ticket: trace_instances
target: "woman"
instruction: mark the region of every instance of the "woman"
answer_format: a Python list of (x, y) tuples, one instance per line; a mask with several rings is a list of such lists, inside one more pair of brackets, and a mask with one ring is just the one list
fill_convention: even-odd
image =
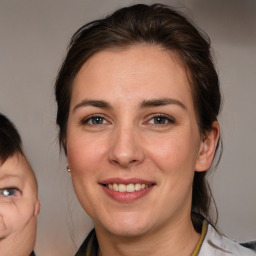
[(104, 19), (91, 22), (78, 30), (72, 38), (69, 49), (56, 81), (56, 98), (58, 106), (57, 123), (60, 128), (59, 139), (66, 153), (68, 166), (76, 194), (83, 208), (92, 219), (95, 227), (78, 251), (76, 255), (238, 255), (255, 255), (253, 252), (220, 235), (204, 218), (211, 220), (210, 212), (211, 194), (205, 175), (210, 168), (218, 147), (220, 130), (217, 119), (221, 102), (218, 77), (211, 59), (209, 39), (202, 34), (181, 15), (166, 6), (160, 5), (137, 5), (121, 9)]

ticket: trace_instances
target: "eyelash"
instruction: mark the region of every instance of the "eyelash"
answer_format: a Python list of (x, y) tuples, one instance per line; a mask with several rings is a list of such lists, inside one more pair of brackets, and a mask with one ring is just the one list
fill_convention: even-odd
[[(81, 123), (83, 124), (81, 125), (104, 125), (105, 123), (97, 123), (99, 124), (93, 123), (93, 120), (96, 120), (97, 118), (103, 120), (101, 121), (106, 122), (104, 121), (108, 122), (106, 118), (104, 116), (97, 114), (93, 114), (95, 115), (89, 115), (91, 116), (84, 118), (86, 119), (83, 119)], [(91, 123), (88, 122), (92, 121), (91, 122)]]
[[(153, 114), (149, 116), (148, 115), (147, 121), (149, 124), (154, 125), (165, 126), (169, 124), (174, 124), (176, 123), (175, 119), (167, 115), (158, 113), (159, 114)], [(95, 115), (89, 115), (91, 116), (87, 117), (81, 121), (82, 125), (88, 125), (92, 126), (97, 125), (104, 125), (109, 122), (108, 121), (105, 117), (105, 116), (97, 114), (93, 114)], [(150, 123), (151, 120), (155, 120), (155, 122), (157, 118), (158, 119), (164, 120), (164, 123)], [(103, 123), (93, 123), (94, 121), (98, 122), (99, 121)]]
[[(1, 196), (4, 197), (8, 197), (15, 196), (19, 191), (20, 193), (20, 190), (16, 188), (10, 187), (12, 188), (6, 188), (0, 189), (0, 198)], [(6, 192), (7, 190), (7, 194)]]
[[(154, 114), (150, 116), (149, 115), (148, 122), (149, 123), (151, 124), (150, 121), (152, 120), (156, 120), (158, 118), (164, 119), (165, 123), (152, 123), (153, 126), (154, 125), (165, 126), (169, 124), (174, 124), (176, 123), (175, 119), (167, 115), (163, 114)], [(167, 124), (166, 122), (167, 120)]]

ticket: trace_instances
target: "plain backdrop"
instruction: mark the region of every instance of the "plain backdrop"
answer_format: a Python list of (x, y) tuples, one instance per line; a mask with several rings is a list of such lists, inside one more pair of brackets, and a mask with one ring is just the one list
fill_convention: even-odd
[[(25, 150), (36, 174), (39, 184), (39, 194), (42, 206), (40, 215), (38, 219), (38, 232), (36, 250), (38, 256), (72, 256), (93, 225), (79, 205), (74, 194), (69, 174), (65, 170), (65, 157), (59, 150), (57, 139), (57, 128), (55, 124), (56, 107), (53, 93), (54, 81), (61, 62), (65, 55), (67, 45), (72, 34), (81, 26), (90, 20), (103, 17), (118, 8), (136, 3), (153, 3), (154, 1), (108, 0), (69, 0), (0, 0), (0, 112), (7, 115), (17, 126), (22, 136)], [(170, 0), (158, 2), (173, 6), (188, 16), (210, 36), (214, 50), (214, 57), (220, 78), (224, 101), (222, 113), (220, 117), (224, 146), (224, 153), (218, 169), (211, 178), (212, 186), (219, 212), (219, 224), (220, 230), (231, 238), (240, 241), (256, 239), (256, 170), (255, 166), (256, 152), (256, 17), (256, 0), (194, 0), (174, 1)]]

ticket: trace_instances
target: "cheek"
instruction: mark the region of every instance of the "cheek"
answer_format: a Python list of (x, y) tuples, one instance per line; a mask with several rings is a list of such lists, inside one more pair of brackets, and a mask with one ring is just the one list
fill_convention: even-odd
[(96, 169), (98, 170), (99, 166), (104, 160), (104, 158), (108, 149), (108, 137), (102, 133), (100, 136), (96, 133), (89, 133), (84, 131), (79, 127), (74, 126), (73, 124), (69, 126), (67, 137), (67, 161), (70, 166), (71, 174), (79, 175), (83, 175), (88, 172), (94, 171)]
[[(6, 208), (5, 211), (2, 211), (0, 207), (0, 239), (3, 237), (4, 237), (9, 234), (7, 225), (6, 224), (6, 212), (5, 214)], [(2, 206), (0, 205), (1, 208)]]
[[(173, 175), (173, 172), (178, 172), (178, 174), (181, 174), (180, 171), (187, 172), (194, 172), (195, 163), (197, 158), (198, 146), (197, 140), (193, 139), (197, 136), (192, 136), (189, 132), (185, 133), (173, 133), (168, 136), (164, 136), (160, 139), (152, 140), (152, 143), (148, 147), (148, 153), (150, 157), (158, 166), (162, 170)], [(156, 149), (156, 144), (158, 146)]]
[(72, 176), (73, 175), (79, 176), (83, 176), (88, 173), (93, 172), (97, 169), (99, 164), (102, 163), (105, 153), (106, 149), (104, 148), (104, 144), (102, 140), (87, 136), (88, 137), (79, 136), (81, 137), (76, 137), (72, 136), (68, 141), (67, 148), (67, 161), (70, 166)]
[(95, 194), (95, 185), (97, 185), (99, 175), (103, 172), (100, 170), (106, 171), (106, 154), (107, 148), (103, 138), (95, 138), (95, 136), (92, 136), (81, 134), (81, 132), (79, 136), (72, 136), (71, 132), (68, 138), (67, 149), (67, 160), (71, 170), (71, 176), (74, 189), (76, 193), (78, 199), (80, 203), (86, 212), (90, 215), (90, 209), (95, 202), (95, 197), (97, 197)]
[(21, 200), (18, 202), (11, 202), (7, 205), (5, 205), (3, 209), (0, 212), (0, 233), (3, 232), (10, 234), (17, 231), (22, 230), (31, 219), (34, 215), (34, 205), (30, 202), (29, 202)]
[[(93, 215), (93, 209), (97, 209), (98, 205), (102, 204), (97, 193), (99, 192), (96, 188), (98, 185), (99, 177), (103, 172), (107, 171), (107, 158), (106, 156), (109, 144), (106, 138), (92, 135), (85, 135), (77, 132), (72, 134), (70, 131), (67, 143), (67, 161), (70, 167), (71, 171), (71, 176), (74, 189), (78, 199), (81, 205), (88, 215), (92, 217)], [(73, 136), (73, 134), (77, 135), (79, 136)]]

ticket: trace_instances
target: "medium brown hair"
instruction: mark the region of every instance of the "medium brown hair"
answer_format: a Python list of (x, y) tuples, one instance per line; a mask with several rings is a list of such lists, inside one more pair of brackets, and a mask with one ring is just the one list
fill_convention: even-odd
[[(210, 41), (206, 34), (202, 33), (183, 16), (171, 8), (160, 4), (149, 5), (139, 4), (117, 10), (117, 11), (103, 19), (93, 21), (81, 27), (73, 36), (71, 40), (66, 58), (64, 60), (56, 80), (55, 89), (55, 94), (58, 107), (56, 121), (60, 129), (59, 134), (59, 140), (66, 152), (66, 142), (67, 125), (72, 89), (72, 84), (75, 77), (84, 63), (97, 52), (113, 48), (125, 48), (139, 44), (157, 45), (166, 50), (174, 52), (183, 65), (187, 73), (192, 93), (193, 101), (196, 110), (198, 126), (201, 134), (205, 134), (212, 129), (213, 122), (216, 121), (220, 110), (221, 98), (218, 76), (214, 67), (210, 51)], [(210, 208), (212, 196), (211, 191), (206, 179), (206, 172), (195, 172), (193, 184), (192, 206), (192, 210), (202, 214), (210, 219)]]

